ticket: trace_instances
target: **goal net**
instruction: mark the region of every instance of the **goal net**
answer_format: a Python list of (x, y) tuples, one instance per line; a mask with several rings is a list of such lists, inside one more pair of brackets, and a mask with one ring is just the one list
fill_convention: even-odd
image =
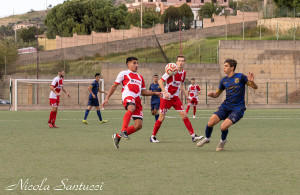
[[(10, 95), (11, 109), (15, 111), (20, 110), (37, 110), (50, 109), (49, 98), (50, 90), (50, 86), (53, 80), (49, 79), (11, 79), (10, 83), (11, 87)], [(89, 93), (88, 88), (95, 79), (75, 79), (73, 80), (64, 80), (63, 86), (66, 91), (71, 95), (69, 99), (66, 94), (61, 91), (61, 95), (59, 107), (65, 109), (82, 109), (87, 106), (88, 98)], [(100, 78), (100, 89), (104, 91), (104, 80)], [(102, 93), (99, 95), (98, 93), (99, 103), (101, 103), (104, 99), (104, 94)]]

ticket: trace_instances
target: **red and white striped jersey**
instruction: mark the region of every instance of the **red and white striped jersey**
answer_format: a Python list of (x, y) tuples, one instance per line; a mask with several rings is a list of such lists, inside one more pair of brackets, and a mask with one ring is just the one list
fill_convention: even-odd
[[(58, 77), (60, 76), (58, 76), (54, 78), (51, 84), (51, 86), (53, 86), (56, 92), (60, 94), (61, 89), (62, 91), (63, 85), (63, 80), (65, 79)], [(49, 97), (49, 98), (53, 99), (57, 99), (57, 95), (52, 91), (51, 90)]]
[(194, 85), (190, 84), (188, 87), (189, 95), (190, 98), (194, 98), (198, 99), (198, 94), (197, 96), (198, 93), (198, 91), (199, 93), (201, 89), (200, 88), (198, 85)]
[(171, 76), (166, 73), (163, 75), (161, 79), (166, 82), (165, 89), (170, 95), (170, 98), (173, 98), (175, 96), (179, 96), (179, 89), (181, 85), (184, 81), (186, 76), (186, 71), (182, 70), (173, 76)]
[(125, 70), (127, 71), (121, 71), (118, 75), (115, 81), (116, 84), (118, 84), (122, 83), (123, 86), (122, 91), (122, 99), (123, 101), (126, 97), (131, 96), (135, 98), (141, 96), (141, 91), (142, 89), (146, 89), (144, 80), (142, 76), (136, 73), (129, 70)]

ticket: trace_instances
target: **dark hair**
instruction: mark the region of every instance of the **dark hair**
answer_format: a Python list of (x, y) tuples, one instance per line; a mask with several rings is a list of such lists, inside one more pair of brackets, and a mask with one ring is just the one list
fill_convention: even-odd
[(128, 64), (128, 62), (135, 60), (139, 60), (135, 57), (128, 57), (126, 60), (126, 64)]
[(195, 78), (190, 79), (193, 80), (195, 80)]
[(100, 73), (97, 73), (96, 72), (95, 77), (100, 76)]
[(60, 73), (64, 71), (64, 69), (59, 69), (58, 73), (59, 72)]
[(157, 74), (154, 74), (153, 77), (155, 76), (159, 77), (158, 76)]
[(235, 71), (237, 65), (237, 61), (233, 59), (228, 59), (226, 60), (225, 60), (224, 64), (227, 63), (231, 66), (229, 67), (234, 67), (234, 70), (232, 71)]
[(184, 62), (185, 60), (185, 56), (183, 55), (178, 55), (176, 58), (176, 62), (178, 59), (179, 58), (184, 58)]

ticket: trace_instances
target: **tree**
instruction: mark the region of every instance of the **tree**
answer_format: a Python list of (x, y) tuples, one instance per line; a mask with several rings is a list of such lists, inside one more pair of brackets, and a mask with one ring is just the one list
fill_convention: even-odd
[(105, 0), (68, 0), (61, 4), (60, 4), (52, 8), (47, 15), (45, 20), (45, 24), (48, 28), (47, 35), (48, 38), (55, 38), (56, 35), (63, 36), (71, 36), (75, 33), (80, 34), (91, 34), (92, 31), (101, 32), (106, 32), (112, 28), (119, 29), (125, 27), (123, 26), (130, 27), (126, 20), (128, 13), (126, 5), (121, 5), (118, 7), (114, 6), (111, 1)]
[[(19, 38), (21, 38), (23, 41), (28, 43), (29, 42), (35, 41), (36, 39), (37, 28), (36, 26), (32, 26), (27, 29), (25, 28), (19, 30), (18, 32)], [(42, 29), (38, 29), (38, 34), (41, 34), (45, 31)]]
[(286, 7), (290, 9), (298, 7), (300, 7), (300, 3), (299, 0), (274, 0), (275, 3), (277, 7)]
[(3, 71), (5, 68), (5, 63), (7, 66), (17, 60), (18, 55), (17, 48), (16, 46), (5, 39), (1, 38), (3, 39), (0, 39), (0, 52), (0, 75), (3, 75)]
[(184, 29), (190, 29), (192, 22), (194, 19), (194, 15), (190, 7), (190, 5), (189, 7), (186, 3), (182, 5), (179, 8), (180, 17), (182, 21), (185, 25), (184, 24)]
[(198, 15), (202, 18), (212, 18), (212, 16), (213, 14), (218, 15), (223, 11), (224, 7), (219, 6), (216, 2), (216, 4), (212, 2), (210, 3), (206, 2), (202, 8), (198, 11)]
[[(155, 9), (153, 8), (145, 8), (143, 11), (143, 28), (146, 28), (154, 26), (152, 25), (155, 24), (156, 24), (160, 22), (160, 13), (155, 11)], [(129, 12), (128, 19), (130, 23), (131, 24), (138, 27), (141, 26), (140, 22), (141, 20), (140, 9), (135, 9), (134, 12), (130, 13)]]

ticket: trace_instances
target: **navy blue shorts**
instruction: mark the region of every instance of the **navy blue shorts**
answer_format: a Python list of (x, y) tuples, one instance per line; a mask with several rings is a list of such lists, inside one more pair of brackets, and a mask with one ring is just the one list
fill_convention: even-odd
[(233, 123), (234, 124), (240, 120), (242, 117), (243, 119), (244, 111), (247, 109), (243, 108), (233, 109), (225, 108), (225, 107), (221, 105), (216, 112), (213, 113), (216, 114), (221, 120), (225, 120), (226, 118), (230, 119)]
[(155, 102), (157, 103), (151, 103), (151, 111), (155, 110), (153, 109), (159, 110), (160, 104), (160, 102)]
[(98, 98), (92, 98), (94, 99), (89, 99), (88, 102), (87, 106), (93, 106), (98, 107), (99, 105), (99, 103)]

